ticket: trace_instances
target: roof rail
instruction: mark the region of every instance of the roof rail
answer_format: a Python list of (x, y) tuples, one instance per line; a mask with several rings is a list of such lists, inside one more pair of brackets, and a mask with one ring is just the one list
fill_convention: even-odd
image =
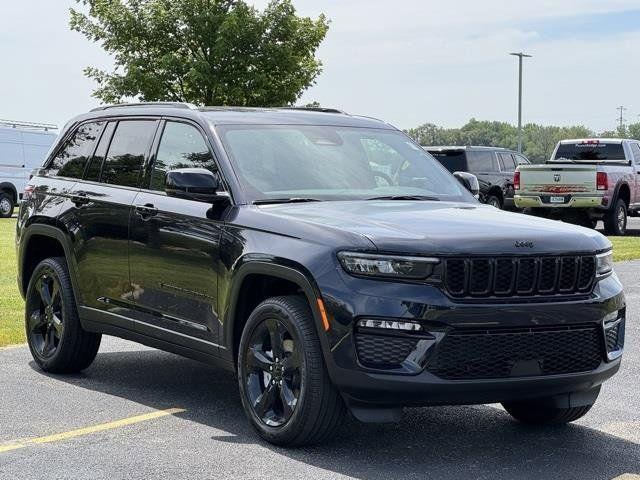
[(18, 127), (31, 129), (48, 131), (51, 130), (56, 130), (59, 128), (54, 124), (28, 122), (0, 119), (0, 126), (6, 126), (12, 128), (18, 128)]
[(298, 110), (307, 111), (312, 111), (324, 113), (332, 113), (348, 115), (347, 113), (341, 110), (334, 108), (321, 107), (303, 106), (287, 106), (283, 107), (278, 107), (284, 109)]
[(135, 102), (133, 103), (123, 103), (107, 105), (96, 107), (90, 110), (93, 111), (101, 111), (114, 108), (146, 107), (158, 107), (169, 108), (192, 109), (197, 109), (194, 105), (184, 102)]

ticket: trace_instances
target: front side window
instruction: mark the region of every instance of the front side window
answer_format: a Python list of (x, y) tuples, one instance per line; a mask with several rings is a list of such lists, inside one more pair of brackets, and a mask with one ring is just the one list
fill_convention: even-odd
[(59, 176), (73, 178), (82, 178), (86, 164), (93, 152), (94, 148), (103, 126), (105, 122), (92, 122), (81, 125), (65, 144), (55, 157), (49, 166), (50, 172)]
[(199, 130), (193, 126), (188, 124), (170, 121), (166, 123), (158, 149), (151, 176), (150, 189), (155, 190), (164, 190), (166, 173), (169, 171), (181, 168), (204, 168), (216, 173), (216, 165), (206, 142)]
[(127, 120), (118, 122), (105, 159), (100, 180), (104, 183), (134, 187), (138, 185), (141, 169), (148, 149), (151, 143), (156, 127), (156, 122), (152, 120)]
[(498, 153), (501, 171), (506, 172), (515, 172), (515, 165), (514, 160), (511, 154), (507, 153)]
[(632, 153), (634, 158), (634, 162), (639, 165), (640, 165), (640, 146), (636, 143), (632, 143), (631, 146)]
[(464, 190), (460, 183), (431, 156), (402, 133), (394, 130), (332, 126), (290, 125), (227, 125), (217, 127), (224, 146), (243, 185), (247, 194), (253, 201), (284, 198), (302, 197), (323, 200), (354, 200), (388, 196), (419, 196), (434, 200), (473, 201), (473, 197)]

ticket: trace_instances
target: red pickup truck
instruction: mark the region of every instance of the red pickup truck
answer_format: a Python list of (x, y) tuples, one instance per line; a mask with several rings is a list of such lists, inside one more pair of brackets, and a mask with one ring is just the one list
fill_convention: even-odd
[(517, 207), (525, 209), (535, 215), (558, 219), (594, 228), (597, 220), (603, 220), (606, 233), (612, 235), (622, 235), (626, 234), (627, 216), (637, 216), (640, 209), (640, 142), (632, 139), (573, 139), (560, 141), (550, 159), (544, 165), (522, 165), (518, 167), (514, 179), (514, 202)]

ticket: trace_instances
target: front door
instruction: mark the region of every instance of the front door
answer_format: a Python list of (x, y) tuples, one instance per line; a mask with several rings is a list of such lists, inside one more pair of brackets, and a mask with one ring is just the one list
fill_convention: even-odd
[(219, 245), (223, 223), (213, 212), (211, 204), (168, 196), (164, 192), (165, 174), (171, 169), (197, 167), (217, 171), (209, 145), (199, 128), (189, 123), (167, 120), (162, 126), (155, 156), (147, 173), (147, 189), (143, 189), (136, 199), (131, 220), (130, 255), (130, 269), (134, 301), (141, 317), (163, 329), (168, 329), (183, 335), (174, 338), (184, 338), (192, 346), (208, 353), (217, 352), (220, 325), (217, 310), (217, 285), (219, 269)]

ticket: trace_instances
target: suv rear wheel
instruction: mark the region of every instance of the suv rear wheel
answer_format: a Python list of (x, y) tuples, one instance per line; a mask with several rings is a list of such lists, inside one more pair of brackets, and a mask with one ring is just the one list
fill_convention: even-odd
[(243, 407), (252, 425), (263, 439), (278, 445), (295, 446), (317, 443), (326, 439), (339, 427), (347, 409), (340, 395), (330, 380), (324, 362), (311, 311), (305, 299), (297, 296), (282, 296), (267, 299), (257, 306), (248, 319), (243, 331), (239, 347), (238, 364), (239, 385)]
[(511, 402), (506, 402), (502, 404), (506, 411), (515, 419), (523, 423), (533, 425), (563, 424), (575, 421), (585, 415), (591, 408), (593, 404), (575, 407), (565, 408), (554, 407), (543, 404), (541, 400), (527, 400), (529, 401)]
[(25, 311), (25, 321), (27, 341), (34, 360), (44, 371), (54, 373), (69, 373), (81, 371), (92, 363), (98, 351), (102, 335), (84, 331), (80, 323), (68, 269), (64, 258), (56, 257), (42, 260), (34, 270), (27, 289)]
[(501, 200), (498, 196), (494, 195), (488, 195), (485, 203), (489, 205), (493, 206), (499, 209), (502, 209), (502, 204)]
[(0, 218), (8, 218), (12, 216), (15, 205), (15, 203), (11, 194), (4, 192), (0, 193)]
[(610, 210), (606, 212), (604, 220), (605, 232), (606, 234), (611, 235), (622, 236), (626, 234), (627, 220), (627, 206), (623, 199), (617, 199), (614, 205)]

